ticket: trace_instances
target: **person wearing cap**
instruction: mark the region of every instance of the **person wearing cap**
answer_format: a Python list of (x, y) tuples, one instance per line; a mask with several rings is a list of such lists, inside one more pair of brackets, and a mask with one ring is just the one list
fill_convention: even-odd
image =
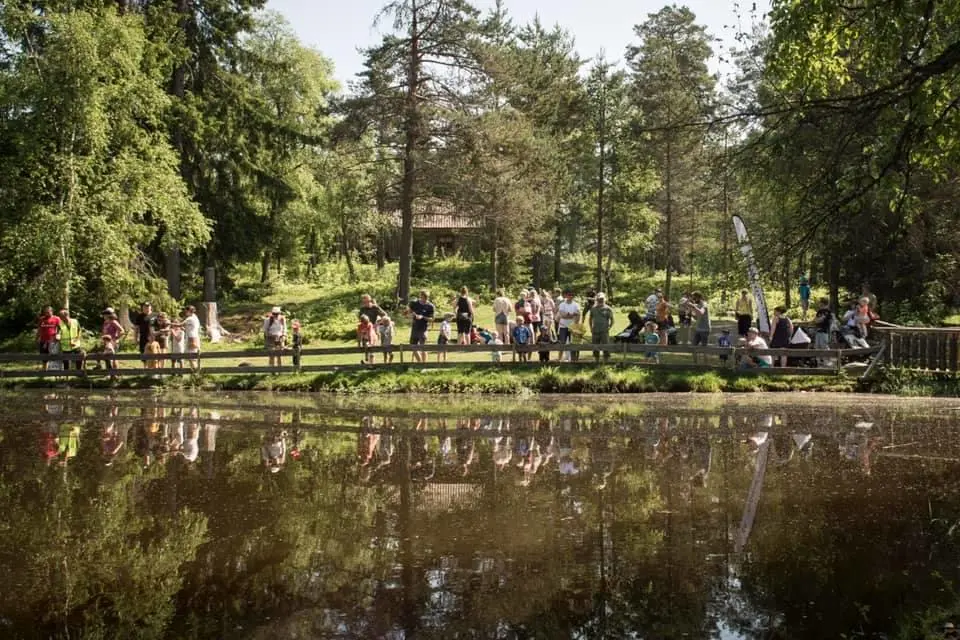
[[(588, 312), (593, 344), (608, 344), (610, 341), (610, 331), (614, 323), (614, 313), (611, 307), (606, 304), (606, 298), (604, 292), (598, 292), (595, 296), (593, 305)], [(599, 362), (600, 358), (600, 351), (594, 351), (593, 354), (595, 361)], [(609, 360), (611, 352), (603, 351), (604, 360)]]
[[(80, 358), (74, 361), (76, 370), (81, 370), (84, 368), (86, 353), (82, 348), (80, 343), (81, 333), (81, 328), (77, 319), (71, 317), (69, 310), (65, 308), (59, 312), (60, 320), (60, 336), (61, 352), (77, 355)], [(64, 362), (64, 369), (69, 369), (69, 362)]]
[(286, 320), (282, 313), (282, 309), (278, 306), (274, 306), (271, 310), (269, 315), (264, 319), (263, 329), (266, 347), (270, 353), (269, 358), (269, 366), (282, 366), (281, 355), (286, 335)]
[(153, 313), (152, 304), (149, 302), (144, 302), (141, 306), (141, 310), (134, 318), (134, 325), (136, 328), (138, 337), (139, 351), (142, 354), (146, 351), (147, 345), (150, 342), (151, 336), (158, 328), (157, 321), (157, 315)]

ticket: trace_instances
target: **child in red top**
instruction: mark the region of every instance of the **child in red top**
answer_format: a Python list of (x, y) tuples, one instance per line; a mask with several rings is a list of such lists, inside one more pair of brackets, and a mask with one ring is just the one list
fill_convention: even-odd
[[(361, 316), (357, 329), (357, 337), (359, 347), (367, 349), (376, 346), (377, 334), (376, 326), (365, 316)], [(373, 353), (368, 351), (361, 362), (364, 364), (373, 364)]]

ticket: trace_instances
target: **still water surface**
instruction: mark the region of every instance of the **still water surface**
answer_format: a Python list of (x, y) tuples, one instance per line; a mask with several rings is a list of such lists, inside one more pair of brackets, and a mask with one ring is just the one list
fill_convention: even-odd
[(18, 638), (771, 638), (914, 637), (919, 624), (940, 627), (957, 601), (960, 507), (960, 404), (832, 397), (708, 398), (681, 397), (520, 402), (413, 400), (406, 403), (266, 396), (39, 395), (0, 396), (0, 636)]

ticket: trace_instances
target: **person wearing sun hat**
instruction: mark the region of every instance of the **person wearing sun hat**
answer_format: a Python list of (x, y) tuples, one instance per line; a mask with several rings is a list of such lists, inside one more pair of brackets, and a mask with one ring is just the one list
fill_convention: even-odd
[(269, 361), (269, 366), (282, 366), (281, 359), (281, 353), (283, 348), (286, 335), (286, 320), (283, 314), (280, 306), (274, 306), (271, 310), (269, 315), (264, 319), (263, 329), (266, 349), (270, 352)]

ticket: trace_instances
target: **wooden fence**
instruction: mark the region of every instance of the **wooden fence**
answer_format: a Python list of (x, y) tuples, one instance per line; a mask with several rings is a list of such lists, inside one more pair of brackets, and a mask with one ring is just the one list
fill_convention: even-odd
[(885, 358), (887, 363), (893, 366), (926, 371), (953, 373), (960, 371), (960, 330), (952, 328), (899, 327), (871, 328), (871, 333), (883, 336), (886, 346)]
[[(108, 357), (120, 365), (115, 369), (107, 369), (103, 354), (87, 354), (85, 369), (74, 369), (72, 364), (82, 359), (81, 355), (0, 354), (0, 378), (73, 377), (98, 376), (157, 376), (189, 374), (193, 367), (205, 374), (257, 374), (329, 372), (400, 367), (414, 365), (418, 368), (445, 368), (459, 365), (497, 367), (534, 367), (546, 364), (538, 362), (537, 351), (550, 351), (550, 366), (588, 365), (595, 362), (592, 352), (607, 353), (599, 362), (689, 370), (733, 369), (743, 351), (735, 347), (726, 348), (685, 345), (653, 345), (617, 343), (613, 344), (550, 344), (548, 350), (539, 345), (520, 346), (512, 345), (393, 345), (394, 361), (389, 364), (381, 363), (384, 348), (330, 347), (302, 349), (300, 367), (292, 366), (293, 350), (272, 351), (265, 350), (221, 351), (192, 355), (119, 353)], [(812, 366), (796, 366), (741, 370), (745, 373), (811, 374), (839, 374), (847, 362), (867, 359), (884, 351), (883, 345), (868, 349), (778, 349), (754, 350), (752, 355), (797, 358)], [(429, 354), (473, 354), (483, 359), (446, 362), (429, 362)], [(357, 356), (357, 364), (322, 363), (323, 358), (333, 356)], [(282, 356), (284, 365), (279, 367), (252, 363), (278, 355)], [(217, 361), (242, 359), (244, 363), (218, 367)], [(579, 354), (578, 361), (561, 361), (560, 354)], [(414, 351), (424, 352), (427, 362), (415, 362)], [(50, 369), (49, 362), (61, 362), (64, 369)], [(369, 354), (378, 361), (373, 364), (361, 363)], [(522, 353), (530, 354), (530, 363), (519, 362)], [(163, 366), (152, 368), (144, 364), (161, 360)], [(182, 360), (182, 369), (170, 366), (173, 360)], [(39, 368), (25, 368), (31, 362)], [(494, 360), (494, 353), (500, 353), (499, 361)], [(91, 366), (99, 361), (100, 367)]]

